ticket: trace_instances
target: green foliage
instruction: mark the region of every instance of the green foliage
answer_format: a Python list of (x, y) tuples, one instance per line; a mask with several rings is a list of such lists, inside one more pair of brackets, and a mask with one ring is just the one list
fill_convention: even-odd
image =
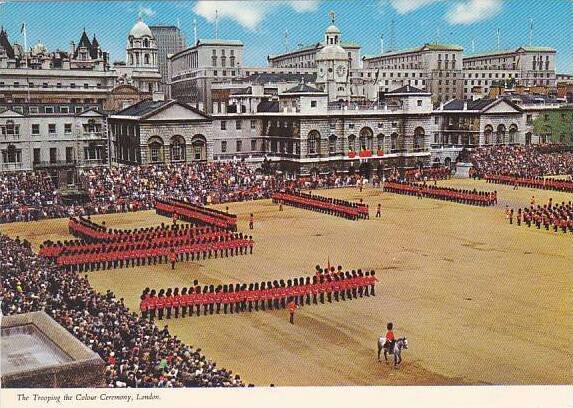
[(573, 145), (573, 107), (564, 107), (559, 109), (553, 110), (540, 114), (540, 116), (533, 121), (534, 132), (539, 135), (544, 135), (548, 136), (550, 141), (554, 143), (563, 143), (569, 145)]

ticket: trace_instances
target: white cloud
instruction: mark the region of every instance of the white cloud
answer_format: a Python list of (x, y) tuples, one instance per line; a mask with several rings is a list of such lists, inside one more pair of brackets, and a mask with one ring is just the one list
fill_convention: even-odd
[(465, 2), (458, 3), (451, 7), (446, 15), (446, 20), (451, 24), (463, 24), (465, 25), (491, 18), (498, 14), (502, 8), (502, 0), (466, 0)]
[(400, 14), (406, 14), (413, 11), (431, 4), (443, 1), (444, 0), (390, 0), (389, 2), (392, 7)]
[(153, 17), (156, 13), (154, 10), (149, 7), (139, 6), (138, 12), (140, 16), (144, 16)]
[(289, 5), (297, 12), (309, 12), (317, 10), (317, 9), (319, 5), (319, 0), (294, 0), (289, 2)]
[(200, 16), (204, 18), (209, 22), (213, 23), (217, 12), (220, 19), (227, 18), (235, 21), (244, 27), (250, 30), (255, 30), (266, 15), (280, 7), (290, 7), (298, 13), (315, 11), (318, 8), (319, 0), (309, 0), (299, 1), (295, 0), (287, 1), (267, 1), (249, 2), (234, 0), (214, 1), (199, 0), (193, 7), (193, 11)]

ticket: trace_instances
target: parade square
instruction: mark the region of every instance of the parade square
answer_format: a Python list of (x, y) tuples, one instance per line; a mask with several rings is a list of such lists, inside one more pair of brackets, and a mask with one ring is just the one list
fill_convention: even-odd
[[(479, 180), (440, 180), (437, 185), (499, 192), (505, 201), (491, 208), (384, 193), (379, 189), (346, 188), (320, 191), (320, 195), (357, 201), (361, 198), (373, 209), (381, 202), (382, 218), (354, 221), (285, 206), (282, 212), (270, 200), (250, 201), (214, 206), (238, 214), (238, 231), (248, 231), (249, 213), (254, 213), (254, 255), (177, 263), (175, 271), (167, 264), (89, 272), (89, 283), (102, 294), (111, 289), (134, 312), (139, 313), (139, 297), (144, 287), (163, 288), (189, 285), (195, 278), (203, 284), (253, 281), (310, 275), (318, 263), (377, 270), (377, 296), (316, 306), (303, 306), (297, 313), (295, 325), (289, 325), (287, 310), (155, 320), (160, 328), (167, 324), (171, 333), (190, 345), (195, 345), (224, 367), (232, 367), (245, 381), (259, 385), (316, 385), (571, 384), (571, 273), (570, 235), (507, 224), (502, 207), (529, 200), (533, 194), (540, 202), (569, 200), (567, 193), (489, 184)], [(29, 239), (36, 251), (44, 240), (68, 239), (67, 218), (1, 225), (0, 231), (14, 238)], [(399, 371), (376, 360), (376, 339), (383, 334), (387, 321), (394, 321), (397, 334), (408, 337), (410, 344)], [(151, 211), (93, 216), (95, 222), (105, 221), (109, 227), (126, 228), (153, 226), (172, 221)]]

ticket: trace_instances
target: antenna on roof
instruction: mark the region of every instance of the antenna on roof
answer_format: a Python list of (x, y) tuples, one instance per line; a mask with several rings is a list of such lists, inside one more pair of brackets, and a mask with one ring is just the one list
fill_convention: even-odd
[(501, 49), (500, 48), (500, 30), (501, 29), (497, 28), (497, 50)]
[(530, 18), (529, 33), (529, 46), (532, 46), (533, 28), (533, 18)]
[(389, 51), (393, 51), (395, 48), (395, 21), (393, 18), (391, 21), (390, 40)]
[(219, 34), (219, 30), (218, 19), (219, 18), (218, 14), (218, 10), (219, 9), (215, 10), (215, 39), (218, 39)]
[(288, 29), (285, 29), (284, 38), (285, 53), (289, 51), (289, 36)]
[(197, 22), (195, 18), (193, 21), (194, 43), (194, 45), (196, 45), (198, 41), (197, 34)]
[(380, 45), (380, 53), (383, 54), (384, 54), (384, 34), (381, 34)]

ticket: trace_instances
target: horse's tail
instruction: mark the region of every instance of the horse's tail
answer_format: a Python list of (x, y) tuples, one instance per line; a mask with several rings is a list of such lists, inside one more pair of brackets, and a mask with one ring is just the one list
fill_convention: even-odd
[(378, 340), (378, 349), (379, 351), (382, 350), (383, 347), (386, 340), (385, 337), (379, 337)]

